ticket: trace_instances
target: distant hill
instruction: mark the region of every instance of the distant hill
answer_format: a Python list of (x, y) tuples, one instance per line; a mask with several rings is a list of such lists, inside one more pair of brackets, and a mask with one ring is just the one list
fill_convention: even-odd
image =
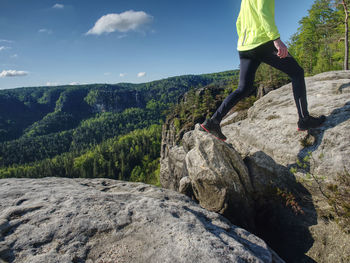
[[(29, 176), (25, 169), (39, 165), (48, 167), (48, 159), (52, 163), (53, 158), (68, 154), (73, 162), (77, 157), (95, 149), (97, 145), (102, 145), (110, 139), (117, 138), (136, 130), (146, 129), (154, 125), (160, 125), (173, 106), (179, 102), (186, 92), (210, 85), (223, 90), (237, 82), (238, 71), (227, 71), (211, 74), (178, 76), (142, 84), (132, 84), (128, 83), (112, 84), (75, 85), (40, 87), (34, 87), (0, 90), (0, 176), (19, 176), (17, 169), (21, 169), (21, 176)], [(43, 173), (37, 177), (44, 176), (45, 172)], [(46, 171), (47, 169), (39, 168)]]

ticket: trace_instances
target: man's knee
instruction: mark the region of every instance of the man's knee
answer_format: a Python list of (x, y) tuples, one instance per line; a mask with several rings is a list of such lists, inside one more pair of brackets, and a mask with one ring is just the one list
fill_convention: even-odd
[(288, 75), (293, 79), (299, 79), (304, 78), (304, 69), (298, 65), (297, 65), (293, 68), (292, 72), (291, 70)]
[(300, 66), (298, 64), (297, 69), (297, 74), (303, 77), (304, 77), (304, 69)]
[(253, 88), (252, 89), (252, 85), (244, 85), (240, 84), (236, 90), (235, 92), (237, 96), (238, 95), (241, 98), (243, 98), (247, 96), (251, 93)]

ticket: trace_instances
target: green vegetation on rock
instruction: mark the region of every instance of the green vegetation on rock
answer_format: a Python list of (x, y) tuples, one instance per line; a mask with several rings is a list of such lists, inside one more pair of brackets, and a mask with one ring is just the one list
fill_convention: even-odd
[[(123, 83), (115, 85), (100, 84), (71, 86), (22, 88), (0, 91), (0, 177), (34, 177), (55, 176), (78, 177), (105, 177), (117, 179), (148, 182), (159, 186), (159, 162), (161, 135), (161, 125), (172, 108), (187, 91), (194, 90), (211, 85), (220, 90), (225, 83), (232, 81), (231, 77), (237, 74), (236, 70), (212, 74), (180, 76), (142, 84), (133, 84)], [(213, 102), (213, 98), (207, 97), (206, 105)]]
[[(343, 69), (344, 63), (345, 37), (344, 39), (345, 25), (345, 13), (342, 6), (339, 1), (319, 0), (315, 0), (315, 1), (311, 8), (308, 12), (308, 16), (302, 18), (299, 22), (300, 25), (297, 32), (292, 37), (289, 46), (289, 51), (298, 61), (305, 70), (306, 75), (312, 75), (327, 71)], [(345, 1), (348, 6), (350, 1)]]

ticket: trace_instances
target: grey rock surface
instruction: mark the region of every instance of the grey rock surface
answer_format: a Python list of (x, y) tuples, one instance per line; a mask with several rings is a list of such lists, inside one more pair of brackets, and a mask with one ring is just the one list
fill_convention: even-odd
[[(179, 128), (178, 120), (184, 118), (174, 112), (172, 114), (168, 115), (162, 127), (162, 136), (160, 158), (160, 182), (162, 186), (168, 189), (179, 191), (180, 182), (181, 178), (188, 176), (184, 160), (186, 149), (181, 146), (182, 139), (185, 134), (193, 129), (196, 123), (204, 121), (204, 116), (202, 117), (197, 116), (186, 120), (187, 123)], [(195, 92), (197, 99), (202, 100), (207, 93), (211, 94), (212, 98), (217, 98), (222, 96), (223, 90), (221, 85), (218, 86), (214, 85), (198, 88)], [(177, 103), (188, 103), (188, 100), (191, 90), (179, 97)], [(238, 114), (237, 119), (243, 119), (247, 112)], [(218, 100), (214, 102), (219, 106), (220, 101)]]
[[(184, 168), (184, 159), (186, 154), (182, 146), (174, 146), (167, 149), (166, 157), (161, 159), (160, 179), (162, 186), (168, 189), (174, 190), (178, 190), (180, 185), (180, 181), (182, 177), (186, 176), (186, 171)], [(170, 173), (173, 176), (169, 176)]]
[[(247, 112), (236, 112), (225, 117), (221, 123), (222, 131), (229, 139), (224, 143), (199, 130), (198, 124), (193, 131), (185, 133), (180, 145), (170, 136), (175, 130), (171, 127), (164, 128), (163, 147), (172, 153), (164, 156), (168, 169), (171, 163), (179, 164), (163, 175), (162, 186), (170, 187), (163, 182), (171, 182), (172, 188), (178, 191), (180, 186), (183, 193), (190, 193), (189, 188), (193, 188), (193, 193), (203, 207), (222, 213), (235, 223), (235, 217), (242, 215), (235, 209), (230, 209), (235, 203), (233, 197), (229, 203), (230, 192), (237, 193), (236, 188), (231, 185), (238, 185), (238, 194), (247, 185), (247, 202), (240, 202), (240, 195), (234, 195), (242, 206), (250, 209), (252, 199), (255, 216), (255, 228), (248, 228), (265, 238), (278, 253), (289, 262), (313, 262), (308, 256), (316, 260), (327, 256), (325, 250), (321, 248), (324, 241), (316, 232), (335, 239), (332, 227), (324, 227), (332, 224), (324, 223), (325, 216), (334, 213), (325, 195), (328, 185), (339, 184), (339, 176), (344, 176), (344, 171), (350, 172), (350, 71), (333, 71), (306, 78), (309, 110), (312, 115), (327, 115), (327, 120), (322, 127), (305, 132), (297, 132), (297, 110), (294, 102), (291, 83), (269, 93), (258, 100)], [(242, 160), (249, 172), (243, 176), (236, 176), (237, 165), (241, 166)], [(242, 159), (236, 158), (235, 154), (229, 155), (236, 150)], [(291, 168), (298, 168), (296, 172), (291, 173)], [(311, 159), (303, 159), (311, 153)], [(213, 200), (209, 204), (204, 200)], [(298, 161), (303, 160), (302, 167)], [(230, 210), (227, 216), (225, 209)]]
[(238, 152), (230, 146), (207, 133), (199, 130), (199, 125), (197, 124), (194, 130), (185, 134), (183, 138), (183, 147), (187, 152), (185, 160), (188, 177), (190, 179), (194, 195), (199, 202), (201, 206), (209, 210), (225, 214), (225, 210), (235, 211), (235, 222), (246, 227), (251, 224), (250, 220), (253, 216), (253, 203), (251, 197), (253, 191), (247, 168)]
[(180, 181), (179, 192), (188, 196), (192, 196), (193, 195), (193, 191), (191, 181), (189, 178), (190, 177), (185, 176), (187, 177), (183, 177)]
[(274, 173), (284, 167), (288, 169), (294, 166), (299, 158), (304, 158), (311, 151), (310, 167), (309, 171), (318, 176), (325, 177), (331, 182), (337, 174), (344, 173), (344, 169), (350, 172), (350, 71), (337, 71), (333, 72), (327, 72), (306, 78), (307, 92), (309, 111), (311, 115), (326, 115), (327, 121), (321, 128), (312, 130), (308, 132), (297, 132), (297, 112), (293, 97), (291, 83), (271, 92), (257, 101), (249, 110), (247, 119), (223, 126), (222, 131), (228, 138), (227, 143), (231, 144), (241, 154), (243, 158), (248, 157), (258, 167), (267, 171)]
[(173, 123), (168, 121), (163, 125), (162, 130), (162, 137), (160, 157), (160, 182), (163, 187), (169, 189), (178, 191), (179, 186), (181, 178), (185, 176), (184, 171), (184, 164), (185, 152), (182, 146), (178, 146), (177, 143), (178, 139), (176, 135), (176, 129)]
[(187, 197), (176, 192), (138, 183), (130, 183), (105, 179), (87, 179), (43, 178), (41, 179), (0, 179), (0, 259), (5, 262), (43, 262), (47, 263), (56, 262), (172, 262), (284, 262), (268, 247), (264, 241), (246, 231), (231, 224), (224, 217), (201, 208)]

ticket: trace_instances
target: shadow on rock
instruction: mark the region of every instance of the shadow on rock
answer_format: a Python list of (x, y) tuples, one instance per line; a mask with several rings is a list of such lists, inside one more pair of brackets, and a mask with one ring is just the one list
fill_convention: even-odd
[(314, 240), (309, 230), (310, 226), (317, 224), (317, 214), (312, 200), (312, 196), (306, 188), (296, 181), (295, 177), (289, 171), (287, 167), (278, 164), (269, 156), (263, 152), (259, 151), (248, 157), (246, 157), (244, 161), (248, 168), (254, 191), (253, 195), (255, 207), (255, 230), (250, 230), (255, 234), (265, 240), (278, 254), (282, 258), (287, 262), (297, 263), (304, 262), (316, 262), (304, 254), (313, 246)]
[[(234, 243), (225, 241), (226, 238), (222, 238), (228, 236), (229, 236), (240, 243), (244, 245), (244, 247), (256, 256), (265, 262), (284, 263), (280, 256), (273, 251), (268, 247), (264, 241), (258, 241), (257, 239), (253, 238), (251, 234), (247, 231), (243, 229), (239, 229), (234, 227), (228, 228), (216, 225), (207, 217), (203, 213), (194, 210), (187, 207), (184, 207), (185, 210), (190, 212), (198, 218), (201, 222), (207, 231), (215, 235), (225, 246), (229, 247), (229, 250), (241, 250), (242, 248), (234, 246)], [(250, 262), (255, 262), (251, 257)]]
[[(350, 119), (350, 100), (343, 107), (333, 110), (331, 114), (327, 118), (326, 122), (319, 128), (309, 130), (305, 140), (309, 138), (314, 138), (314, 142), (309, 147), (306, 142), (306, 144), (303, 149), (302, 148), (298, 154), (298, 158), (303, 159), (311, 153), (317, 150), (321, 144), (323, 140), (325, 131), (333, 128), (337, 126)], [(343, 85), (340, 89), (342, 89), (350, 87), (350, 84), (346, 84), (349, 86)], [(290, 166), (293, 167), (297, 167), (297, 163)], [(348, 143), (346, 140), (344, 143)]]
[(15, 259), (14, 251), (10, 248), (4, 244), (0, 244), (0, 262), (13, 262)]

